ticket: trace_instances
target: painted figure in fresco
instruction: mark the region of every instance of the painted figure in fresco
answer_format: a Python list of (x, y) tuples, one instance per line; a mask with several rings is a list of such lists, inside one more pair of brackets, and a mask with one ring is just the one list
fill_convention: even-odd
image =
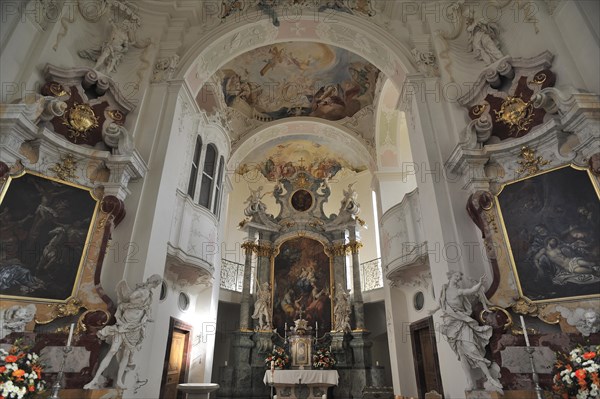
[(124, 279), (117, 286), (118, 306), (115, 315), (116, 323), (101, 329), (97, 334), (99, 338), (111, 344), (108, 352), (102, 361), (92, 381), (85, 385), (83, 389), (96, 389), (101, 388), (100, 383), (101, 375), (116, 355), (119, 360), (119, 364), (116, 383), (119, 388), (126, 388), (125, 379), (127, 371), (136, 368), (132, 358), (136, 350), (140, 350), (145, 336), (146, 323), (151, 322), (151, 307), (153, 299), (153, 290), (161, 285), (163, 279), (156, 274), (149, 277), (145, 283), (139, 284), (133, 292)]
[(461, 362), (466, 372), (469, 389), (475, 389), (470, 373), (471, 368), (479, 368), (483, 373), (491, 386), (501, 391), (502, 385), (493, 374), (499, 373), (499, 368), (496, 364), (485, 358), (485, 348), (488, 344), (492, 333), (492, 327), (486, 325), (482, 326), (471, 317), (472, 307), (469, 296), (477, 295), (486, 311), (489, 303), (482, 290), (485, 274), (481, 277), (478, 283), (469, 288), (462, 288), (460, 284), (463, 276), (461, 272), (452, 271), (448, 273), (448, 283), (443, 285), (440, 296), (438, 308), (434, 309), (431, 313), (441, 309), (443, 323), (441, 332), (447, 339), (449, 344)]
[(271, 290), (269, 282), (265, 282), (258, 287), (257, 294), (257, 298), (255, 302), (254, 308), (254, 312), (251, 317), (258, 321), (258, 330), (264, 330), (271, 329)]

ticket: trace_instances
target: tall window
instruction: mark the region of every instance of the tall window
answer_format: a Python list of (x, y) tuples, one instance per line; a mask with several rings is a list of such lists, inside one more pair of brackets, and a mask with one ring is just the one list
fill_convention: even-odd
[(198, 173), (198, 169), (202, 147), (202, 141), (199, 135), (198, 137), (197, 135), (193, 159), (192, 160), (192, 164), (187, 193), (193, 200), (195, 192)]
[(219, 160), (219, 166), (217, 175), (217, 179), (215, 183), (215, 198), (213, 206), (213, 212), (218, 218), (220, 207), (220, 203), (222, 188), (222, 183), (224, 164), (224, 159), (222, 155)]
[(199, 204), (211, 210), (211, 202), (213, 190), (213, 185), (216, 166), (217, 151), (213, 144), (209, 144), (207, 147), (204, 164), (204, 167), (202, 175), (201, 188), (199, 200)]

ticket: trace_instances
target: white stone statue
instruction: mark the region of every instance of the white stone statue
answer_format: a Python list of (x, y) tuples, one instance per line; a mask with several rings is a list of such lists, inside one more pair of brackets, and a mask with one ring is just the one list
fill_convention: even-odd
[(268, 193), (260, 194), (264, 187), (260, 186), (255, 190), (249, 187), (250, 192), (250, 196), (243, 203), (248, 205), (244, 211), (246, 216), (251, 216), (259, 211), (266, 211), (266, 205), (260, 200)]
[(111, 362), (112, 358), (116, 355), (119, 362), (116, 384), (118, 388), (126, 389), (125, 378), (126, 372), (135, 368), (133, 357), (135, 351), (140, 350), (145, 336), (145, 328), (147, 323), (153, 321), (150, 314), (153, 297), (153, 290), (161, 285), (163, 279), (156, 274), (149, 277), (145, 283), (140, 284), (132, 291), (126, 281), (122, 280), (117, 286), (118, 306), (115, 316), (116, 324), (102, 328), (97, 334), (100, 339), (105, 340), (111, 344), (108, 352), (100, 364), (92, 381), (85, 385), (83, 389), (97, 389), (102, 388), (100, 383), (101, 375)]
[(475, 20), (472, 16), (467, 19), (467, 26), (466, 30), (469, 36), (469, 51), (474, 52), (476, 57), (481, 60), (487, 65), (489, 65), (504, 57), (504, 54), (500, 51), (499, 32), (499, 28), (497, 24), (483, 19)]
[(499, 369), (498, 365), (485, 358), (485, 348), (488, 344), (492, 333), (492, 326), (481, 325), (471, 317), (472, 307), (469, 296), (478, 296), (485, 310), (489, 311), (488, 307), (489, 303), (482, 290), (482, 286), (485, 279), (485, 274), (481, 277), (478, 283), (469, 288), (461, 288), (462, 272), (450, 271), (448, 274), (449, 282), (443, 285), (439, 300), (439, 307), (431, 311), (431, 314), (441, 309), (443, 325), (441, 331), (446, 338), (450, 346), (456, 354), (465, 371), (468, 385), (467, 389), (471, 390), (475, 388), (471, 375), (471, 368), (479, 368), (484, 374), (491, 389), (502, 390), (502, 386), (498, 379), (499, 375)]
[(348, 189), (343, 191), (344, 197), (341, 202), (342, 206), (342, 210), (345, 210), (349, 212), (354, 215), (358, 214), (360, 210), (360, 205), (357, 200), (358, 194), (353, 187), (356, 182), (355, 182), (348, 185)]
[(593, 309), (587, 309), (577, 308), (572, 310), (562, 306), (557, 306), (556, 310), (560, 312), (561, 316), (565, 318), (567, 323), (575, 327), (580, 333), (586, 337), (600, 331), (600, 320), (598, 317), (598, 312)]
[(251, 317), (256, 320), (258, 320), (258, 330), (268, 330), (272, 329), (271, 318), (271, 293), (270, 284), (266, 282), (259, 286), (256, 294), (257, 296), (254, 307), (254, 312)]
[(351, 311), (350, 294), (344, 289), (340, 283), (338, 283), (336, 289), (335, 297), (334, 314), (334, 331), (351, 331), (350, 320)]
[(111, 18), (109, 21), (112, 27), (110, 35), (100, 48), (84, 50), (78, 52), (79, 56), (96, 62), (93, 69), (100, 72), (103, 71), (107, 74), (114, 72), (119, 64), (122, 58), (129, 50), (129, 46), (135, 43), (135, 39), (134, 34), (139, 26), (139, 21), (135, 20), (123, 19), (117, 23)]
[(25, 306), (14, 305), (5, 309), (0, 309), (0, 340), (13, 332), (24, 332), (27, 324), (33, 320), (36, 312), (36, 307), (33, 303)]

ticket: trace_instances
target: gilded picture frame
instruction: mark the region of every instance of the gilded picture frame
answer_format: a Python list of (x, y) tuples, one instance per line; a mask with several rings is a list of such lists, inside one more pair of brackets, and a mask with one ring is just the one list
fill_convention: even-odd
[(18, 175), (9, 176), (0, 193), (0, 295), (0, 299), (16, 301), (32, 301), (46, 303), (63, 303), (76, 296), (81, 279), (86, 258), (90, 249), (90, 242), (99, 209), (100, 203), (90, 188), (43, 175), (32, 171), (24, 171)]
[(572, 165), (566, 165), (547, 170), (504, 184), (494, 197), (519, 296), (524, 297), (535, 303), (545, 303), (594, 298), (600, 298), (598, 287), (600, 283), (600, 189), (595, 178), (589, 170)]
[[(273, 327), (283, 336), (285, 322), (290, 326), (294, 325), (293, 321), (301, 317), (299, 310), (302, 310), (302, 317), (308, 321), (308, 325), (314, 329), (317, 322), (319, 335), (330, 332), (333, 326), (333, 301), (332, 296), (334, 280), (333, 265), (333, 260), (325, 251), (326, 246), (321, 241), (307, 237), (294, 237), (281, 242), (275, 251), (276, 255), (271, 258), (272, 306), (272, 313)], [(315, 295), (317, 300), (311, 305)]]

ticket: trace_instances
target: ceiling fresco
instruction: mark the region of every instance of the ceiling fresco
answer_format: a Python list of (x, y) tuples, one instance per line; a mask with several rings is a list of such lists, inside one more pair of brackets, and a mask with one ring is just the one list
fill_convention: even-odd
[(301, 169), (306, 171), (316, 178), (333, 177), (343, 168), (357, 172), (364, 171), (368, 167), (346, 157), (338, 151), (333, 151), (329, 146), (314, 141), (304, 140), (294, 140), (270, 146), (262, 150), (258, 149), (254, 154), (236, 169), (236, 173), (243, 175), (249, 173), (260, 173), (270, 181), (275, 181), (293, 176)]
[(317, 117), (333, 121), (352, 116), (365, 107), (373, 104), (377, 79), (380, 72), (377, 68), (361, 57), (344, 49), (324, 44), (311, 42), (288, 42), (261, 47), (240, 55), (222, 67), (218, 72), (226, 105), (255, 120), (268, 121), (297, 116), (308, 116)]

